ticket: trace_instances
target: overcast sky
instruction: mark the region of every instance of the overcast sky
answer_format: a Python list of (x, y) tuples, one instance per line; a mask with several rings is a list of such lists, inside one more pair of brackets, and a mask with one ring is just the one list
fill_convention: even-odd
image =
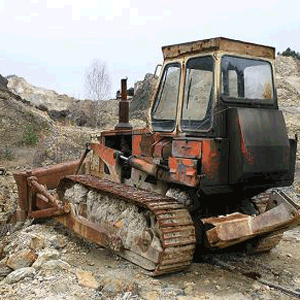
[(153, 73), (157, 64), (162, 62), (161, 46), (221, 36), (269, 45), (276, 47), (276, 51), (282, 51), (289, 47), (300, 53), (300, 1), (254, 0), (250, 1), (216, 0), (197, 1), (185, 0), (76, 0), (0, 0), (0, 73), (4, 76), (14, 74), (23, 77), (33, 85), (53, 89), (60, 93), (84, 99), (84, 76), (85, 70), (92, 60), (97, 58), (106, 63), (112, 82), (112, 96), (114, 96), (121, 78), (128, 76), (128, 86), (132, 86), (135, 81), (143, 79), (145, 73)]

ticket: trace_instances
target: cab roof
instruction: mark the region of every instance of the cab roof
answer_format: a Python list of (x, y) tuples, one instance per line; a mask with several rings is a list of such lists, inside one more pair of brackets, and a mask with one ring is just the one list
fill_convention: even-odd
[(210, 52), (217, 51), (223, 51), (227, 53), (242, 54), (260, 58), (275, 59), (275, 48), (268, 46), (235, 40), (222, 37), (215, 38), (207, 39), (202, 40), (170, 45), (162, 47), (164, 59), (174, 58), (183, 56), (189, 53), (195, 54), (200, 53)]

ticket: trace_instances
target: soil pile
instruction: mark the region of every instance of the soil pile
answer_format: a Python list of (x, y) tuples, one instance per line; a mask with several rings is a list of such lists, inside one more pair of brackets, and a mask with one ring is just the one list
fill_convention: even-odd
[(7, 89), (7, 83), (8, 83), (7, 79), (0, 74), (0, 89), (8, 90)]
[(60, 95), (54, 91), (38, 87), (33, 86), (29, 83), (23, 78), (15, 75), (7, 76), (8, 84), (8, 89), (15, 94), (29, 101), (33, 104), (37, 106), (45, 107), (49, 110), (63, 110), (67, 108), (75, 99), (66, 95)]
[(43, 138), (45, 136), (50, 135), (53, 130), (53, 123), (46, 113), (44, 113), (24, 101), (19, 97), (8, 91), (0, 90), (0, 160), (1, 164), (5, 163), (9, 165), (13, 160), (16, 165), (26, 165), (32, 156), (33, 155), (33, 151), (32, 147), (37, 144), (38, 140)]
[[(300, 130), (300, 61), (291, 57), (287, 57), (279, 55), (276, 59), (275, 63), (276, 81), (277, 87), (278, 101), (280, 108), (284, 113), (285, 119), (289, 134), (289, 136), (294, 138), (297, 133), (299, 136)], [(297, 158), (300, 159), (300, 146), (298, 142), (298, 149)]]
[(152, 74), (147, 73), (149, 74), (146, 74), (143, 80), (135, 83), (134, 91), (135, 91), (130, 107), (130, 114), (133, 118), (140, 119), (146, 122), (147, 114), (147, 110), (149, 106), (150, 101), (153, 99), (156, 87), (158, 83), (158, 77)]
[(300, 106), (300, 61), (291, 57), (287, 57), (279, 55), (276, 59), (275, 64), (277, 91), (279, 101), (279, 105), (283, 107), (289, 106), (298, 107)]

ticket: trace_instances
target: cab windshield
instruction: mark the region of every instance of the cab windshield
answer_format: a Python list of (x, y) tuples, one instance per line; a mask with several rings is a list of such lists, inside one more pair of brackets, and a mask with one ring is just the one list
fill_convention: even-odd
[(197, 57), (188, 60), (186, 67), (186, 72), (184, 94), (181, 124), (181, 128), (185, 131), (200, 131), (209, 129), (212, 118), (212, 107), (213, 85), (213, 78), (214, 60), (210, 55), (205, 57)]
[(274, 96), (273, 83), (272, 68), (270, 63), (266, 61), (229, 56), (225, 55), (222, 59), (222, 71), (221, 80), (222, 98), (226, 101), (234, 101), (245, 102), (254, 100), (261, 104), (272, 104)]

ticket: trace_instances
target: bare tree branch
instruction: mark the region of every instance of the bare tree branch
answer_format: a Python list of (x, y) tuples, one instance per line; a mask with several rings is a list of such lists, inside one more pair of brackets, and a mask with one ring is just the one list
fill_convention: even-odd
[(94, 59), (91, 64), (87, 68), (85, 74), (85, 86), (87, 97), (93, 100), (98, 101), (106, 99), (109, 95), (111, 86), (111, 84), (109, 76), (107, 69), (106, 64), (102, 62), (98, 59)]

